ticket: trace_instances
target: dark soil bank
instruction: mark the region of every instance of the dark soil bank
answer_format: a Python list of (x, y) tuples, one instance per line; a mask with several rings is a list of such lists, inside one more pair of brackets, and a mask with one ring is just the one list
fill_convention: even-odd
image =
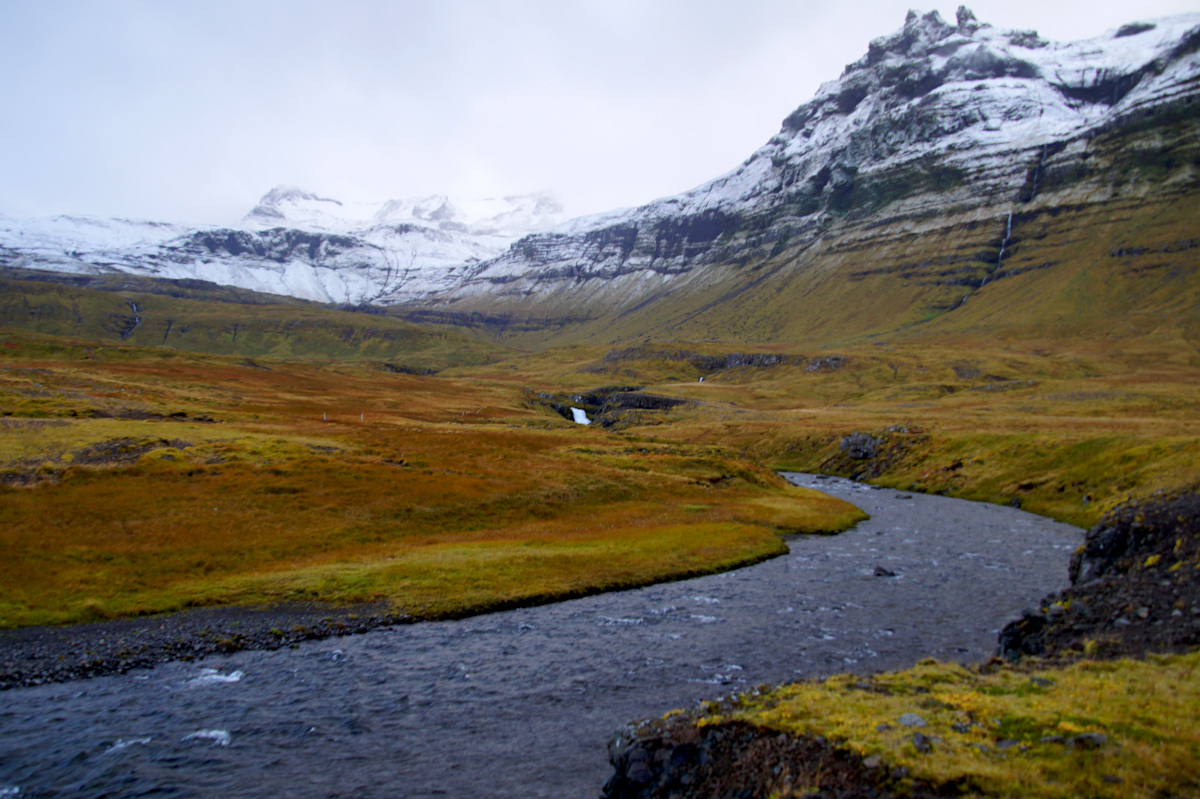
[(999, 638), (1003, 653), (1009, 660), (1032, 655), (1062, 662), (1088, 657), (1094, 659), (1142, 656), (1149, 652), (1186, 652), (1200, 645), (1200, 492), (1189, 490), (1121, 507), (1110, 513), (1087, 534), (1084, 547), (1073, 556), (1070, 566), (1070, 587), (1050, 595), (1006, 627)]
[(796, 785), (820, 785), (820, 793), (805, 793), (811, 799), (873, 799), (902, 794), (907, 799), (923, 799), (947, 795), (930, 786), (909, 782), (900, 789), (901, 775), (864, 765), (862, 757), (823, 738), (795, 737), (736, 722), (698, 727), (687, 719), (663, 723), (648, 735), (618, 733), (610, 742), (609, 753), (617, 772), (605, 786), (601, 799), (653, 799), (657, 797), (677, 797), (689, 799), (727, 799), (731, 797), (754, 799), (771, 796), (793, 796)]
[(794, 539), (789, 555), (726, 574), (455, 621), (388, 626), (365, 634), (299, 642), (296, 648), (208, 655), (199, 662), (176, 661), (114, 675), (4, 691), (0, 717), (0, 796), (120, 796), (159, 793), (175, 796), (595, 797), (611, 773), (604, 744), (622, 724), (757, 685), (852, 670), (864, 673), (909, 666), (924, 656), (975, 661), (991, 657), (1000, 628), (1038, 598), (1065, 585), (1068, 559), (1081, 540), (1082, 531), (1013, 509), (794, 476), (862, 506), (874, 518), (839, 536)]

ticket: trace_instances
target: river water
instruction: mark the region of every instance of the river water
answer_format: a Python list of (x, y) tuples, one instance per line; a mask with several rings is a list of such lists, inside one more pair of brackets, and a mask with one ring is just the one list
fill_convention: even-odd
[(76, 682), (9, 690), (0, 694), (0, 797), (103, 796), (336, 797), (594, 797), (609, 774), (605, 748), (608, 736), (623, 723), (758, 685), (846, 671), (863, 673), (908, 666), (925, 656), (971, 662), (991, 656), (1002, 623), (1065, 583), (1069, 554), (1081, 541), (1083, 531), (1011, 508), (877, 489), (839, 479), (793, 474), (788, 478), (852, 501), (873, 518), (838, 536), (794, 539), (790, 554), (735, 572), (457, 621), (408, 625), (271, 652), (246, 652)]

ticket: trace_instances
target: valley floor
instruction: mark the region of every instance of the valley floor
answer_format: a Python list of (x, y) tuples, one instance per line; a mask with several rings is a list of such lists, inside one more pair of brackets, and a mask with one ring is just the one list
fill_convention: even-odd
[[(393, 636), (413, 635), (409, 619), (444, 619), (643, 586), (762, 561), (788, 563), (786, 536), (844, 531), (864, 518), (858, 508), (810, 489), (788, 486), (775, 472), (790, 470), (842, 475), (884, 487), (864, 492), (918, 505), (940, 494), (990, 502), (988, 513), (1030, 511), (1084, 528), (1167, 491), (1193, 493), (1200, 480), (1200, 366), (1193, 343), (1167, 329), (1129, 336), (934, 336), (917, 329), (885, 339), (760, 346), (690, 341), (513, 351), (355, 314), (316, 309), (274, 309), (246, 329), (247, 309), (136, 300), (148, 330), (155, 323), (195, 351), (123, 343), (81, 297), (45, 288), (38, 320), (95, 322), (87, 339), (7, 328), (0, 330), (0, 616), (5, 685), (29, 685), (250, 648), (252, 661), (312, 645), (328, 655), (370, 635), (304, 644), (305, 640), (387, 626)], [(1193, 621), (1179, 578), (1173, 543), (1132, 566), (1160, 596), (1141, 598), (1120, 584), (1092, 601), (1067, 592), (1027, 619), (1015, 649), (1063, 658), (1123, 651), (1111, 635), (1161, 620), (1160, 632)], [(916, 585), (888, 563), (852, 562), (851, 587), (887, 591)], [(960, 659), (938, 649), (942, 611), (902, 618), (920, 655)], [(833, 658), (802, 672), (831, 674), (858, 666), (878, 641), (862, 639), (858, 648), (821, 647)], [(976, 597), (964, 588), (955, 605), (966, 625), (982, 624)], [(707, 686), (735, 684), (739, 676), (714, 654)], [(1023, 557), (1014, 537), (998, 533), (999, 558)], [(1114, 678), (1138, 685), (1143, 666), (1117, 664)], [(813, 616), (831, 613), (823, 586), (809, 596)], [(1138, 721), (1140, 710), (1127, 708), (1103, 735)], [(685, 614), (691, 624), (718, 615), (697, 606)], [(776, 730), (752, 715), (722, 720)], [(837, 556), (867, 560), (877, 554), (864, 540), (861, 551)], [(744, 633), (759, 645), (771, 634), (754, 625)], [(1024, 605), (1044, 592), (1008, 591)], [(802, 741), (805, 734), (781, 722), (776, 731)], [(1063, 718), (1088, 736), (1097, 725)], [(574, 425), (575, 408), (587, 413), (592, 425)], [(622, 704), (623, 720), (647, 711)], [(402, 351), (420, 354), (412, 366), (398, 360)], [(995, 645), (990, 627), (976, 654)], [(126, 314), (125, 297), (103, 300)], [(924, 745), (906, 732), (900, 748)], [(1082, 606), (1104, 613), (1080, 620)], [(1066, 585), (1061, 563), (1051, 583)]]

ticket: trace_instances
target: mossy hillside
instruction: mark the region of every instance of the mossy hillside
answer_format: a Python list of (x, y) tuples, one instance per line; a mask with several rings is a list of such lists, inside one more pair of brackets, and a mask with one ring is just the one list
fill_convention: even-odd
[(323, 305), (290, 301), (247, 303), (125, 291), (119, 293), (32, 280), (0, 280), (0, 325), (35, 333), (78, 337), (119, 345), (162, 347), (191, 352), (252, 357), (323, 360), (373, 360), (402, 368), (437, 369), (463, 364), (477, 364), (501, 356), (504, 350), (457, 332), (427, 329), (383, 314), (346, 311)]
[(250, 305), (278, 305), (301, 306), (321, 304), (289, 296), (255, 291), (234, 286), (227, 286), (199, 279), (170, 279), (122, 272), (84, 273), (64, 273), (12, 266), (0, 266), (0, 279), (39, 282), (112, 293), (159, 294), (164, 296)]
[(796, 254), (783, 254), (755, 269), (737, 272), (730, 268), (713, 270), (722, 294), (675, 292), (622, 319), (618, 328), (626, 340), (646, 335), (659, 339), (712, 339), (762, 343), (788, 341), (810, 348), (836, 342), (853, 343), (876, 337), (916, 340), (954, 335), (1005, 340), (1051, 339), (1058, 342), (1105, 340), (1118, 347), (1141, 339), (1196, 340), (1194, 309), (1200, 289), (1200, 247), (1180, 245), (1195, 238), (1187, 202), (1132, 197), (1077, 208), (1046, 204), (1015, 209), (1013, 232), (1001, 264), (998, 251), (1007, 225), (1003, 209), (992, 219), (971, 217), (925, 220), (860, 231), (845, 230)]
[[(705, 266), (703, 271), (676, 276), (640, 298), (635, 307), (609, 311), (586, 304), (612, 288), (585, 284), (577, 291), (541, 297), (528, 313), (550, 320), (573, 314), (581, 318), (574, 323), (508, 327), (491, 331), (510, 345), (531, 349), (582, 343), (623, 346), (642, 341), (713, 341), (762, 346), (790, 341), (804, 350), (835, 344), (863, 343), (879, 338), (919, 341), (928, 336), (1020, 341), (1038, 338), (1056, 342), (1106, 341), (1115, 347), (1137, 342), (1196, 343), (1199, 335), (1191, 312), (1200, 291), (1200, 246), (1196, 245), (1186, 195), (1158, 197), (1130, 193), (1098, 203), (1054, 204), (1048, 200), (929, 218), (898, 219), (893, 224), (838, 223), (838, 229), (815, 243), (773, 256)], [(1005, 242), (1008, 212), (1014, 212), (1012, 236)]]
[(1200, 705), (1200, 682), (1195, 679), (1200, 652), (1182, 656), (1151, 657), (1143, 661), (1083, 662), (1058, 671), (1030, 672), (1006, 668), (984, 670), (928, 661), (908, 670), (866, 678), (846, 675), (742, 695), (723, 705), (712, 703), (699, 723), (703, 725), (736, 720), (795, 736), (819, 736), (845, 745), (882, 773), (904, 769), (897, 791), (916, 780), (960, 795), (1002, 797), (1151, 797), (1200, 792), (1200, 780), (1194, 767), (1200, 758), (1200, 723), (1194, 709)]
[(847, 213), (831, 215), (819, 233), (804, 227), (780, 235), (773, 245), (726, 253), (687, 272), (607, 279), (553, 285), (553, 291), (489, 296), (485, 313), (499, 309), (503, 322), (474, 330), (529, 349), (578, 343), (623, 344), (643, 340), (715, 340), (762, 344), (792, 341), (803, 347), (864, 342), (872, 337), (911, 338), (954, 335), (1003, 340), (1108, 341), (1115, 347), (1133, 341), (1189, 342), (1192, 359), (1198, 342), (1194, 310), (1200, 288), (1200, 248), (1192, 219), (1195, 193), (1200, 185), (1200, 143), (1193, 106), (1135, 125), (1049, 149), (1032, 169), (1042, 177), (1017, 193), (980, 198), (956, 172), (918, 161), (897, 173), (862, 174), (846, 195)]

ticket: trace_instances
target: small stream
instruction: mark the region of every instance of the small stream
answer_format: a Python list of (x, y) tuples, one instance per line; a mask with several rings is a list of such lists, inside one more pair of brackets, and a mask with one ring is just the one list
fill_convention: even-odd
[[(610, 772), (604, 747), (610, 734), (623, 723), (757, 685), (846, 671), (866, 672), (909, 666), (924, 656), (969, 661), (990, 657), (1002, 623), (1065, 582), (1069, 554), (1082, 540), (1082, 530), (1006, 507), (873, 488), (848, 481), (792, 474), (789, 479), (847, 499), (868, 511), (873, 518), (838, 536), (794, 539), (790, 554), (735, 572), (456, 621), (409, 625), (272, 652), (246, 652), (83, 681), (10, 690), (0, 696), (0, 797), (203, 796), (238, 797), (595, 797)], [(895, 576), (876, 576), (877, 566)]]

